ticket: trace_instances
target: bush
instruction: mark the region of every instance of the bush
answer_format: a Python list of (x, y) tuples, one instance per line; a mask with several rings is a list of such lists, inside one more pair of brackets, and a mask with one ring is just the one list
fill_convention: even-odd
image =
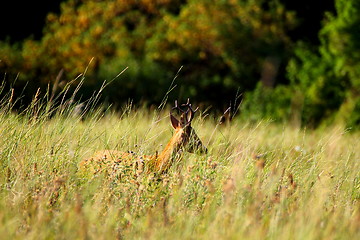
[[(299, 87), (304, 94), (304, 103), (303, 122), (306, 124), (312, 124), (316, 126), (326, 119), (334, 117), (344, 103), (350, 102), (359, 95), (360, 77), (360, 45), (358, 40), (360, 36), (360, 3), (356, 0), (338, 0), (335, 2), (337, 15), (327, 14), (327, 18), (319, 34), (321, 45), (316, 49), (309, 49), (308, 45), (303, 43), (299, 43), (296, 48), (294, 58), (289, 62), (288, 69), (288, 75), (292, 85)], [(344, 109), (349, 109), (344, 107), (341, 113), (347, 116), (352, 115), (344, 113)], [(349, 119), (345, 119), (345, 121), (353, 121)]]
[(296, 106), (292, 102), (293, 92), (290, 87), (280, 85), (275, 88), (271, 88), (265, 87), (260, 82), (254, 91), (246, 93), (240, 109), (242, 118), (252, 121), (257, 122), (263, 119), (269, 119), (280, 122), (286, 122), (291, 119), (292, 114), (299, 110), (291, 108)]

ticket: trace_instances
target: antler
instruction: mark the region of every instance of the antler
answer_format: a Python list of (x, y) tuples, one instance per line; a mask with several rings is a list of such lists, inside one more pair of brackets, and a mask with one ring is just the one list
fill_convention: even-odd
[(181, 111), (181, 113), (185, 113), (185, 111), (181, 109), (178, 105), (178, 101), (176, 100), (175, 100), (175, 105), (172, 109), (172, 110), (176, 110), (180, 113)]
[[(191, 122), (194, 117), (195, 113), (199, 108), (198, 106), (194, 111), (191, 104), (189, 98), (187, 99), (187, 104), (182, 104), (180, 108), (176, 99), (175, 101), (175, 106), (171, 109), (173, 110), (177, 110), (180, 114), (181, 112), (181, 119), (183, 123), (187, 124)], [(187, 108), (186, 111), (181, 108), (181, 107), (185, 107)]]
[[(190, 122), (191, 122), (195, 114), (195, 113), (199, 108), (198, 106), (194, 111), (191, 104), (190, 105), (190, 101), (188, 97), (187, 102), (186, 104), (182, 104), (182, 106), (187, 107), (186, 115), (187, 117), (187, 121)], [(190, 111), (190, 116), (189, 114)]]

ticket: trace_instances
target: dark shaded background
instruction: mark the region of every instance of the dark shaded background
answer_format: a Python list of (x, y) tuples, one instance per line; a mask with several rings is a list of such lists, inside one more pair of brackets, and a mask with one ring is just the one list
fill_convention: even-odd
[[(9, 40), (13, 43), (14, 42), (20, 41), (28, 37), (32, 37), (37, 40), (41, 39), (43, 26), (44, 26), (46, 17), (49, 12), (59, 13), (60, 7), (61, 0), (37, 0), (35, 1), (2, 1), (0, 13), (0, 40)], [(321, 26), (321, 20), (323, 19), (325, 11), (335, 12), (333, 0), (320, 1), (306, 0), (301, 1), (287, 0), (282, 0), (281, 2), (289, 9), (296, 11), (297, 15), (301, 21), (297, 28), (292, 31), (291, 36), (293, 40), (303, 39), (314, 43), (318, 43), (318, 32)]]
[(32, 37), (37, 40), (41, 39), (43, 26), (44, 26), (46, 17), (49, 12), (53, 12), (58, 13), (60, 8), (60, 4), (62, 1), (58, 0), (54, 0), (16, 1), (7, 0), (1, 2), (0, 6), (0, 40), (4, 40), (8, 39), (13, 43), (24, 39), (28, 37)]

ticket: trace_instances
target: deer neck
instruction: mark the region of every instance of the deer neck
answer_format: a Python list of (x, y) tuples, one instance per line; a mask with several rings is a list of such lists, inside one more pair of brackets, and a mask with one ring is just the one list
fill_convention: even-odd
[(184, 129), (180, 128), (176, 128), (174, 134), (164, 149), (158, 156), (154, 156), (155, 164), (155, 169), (158, 171), (163, 171), (167, 170), (171, 166), (173, 159), (179, 151), (180, 150), (182, 145), (183, 145), (183, 140), (182, 138)]

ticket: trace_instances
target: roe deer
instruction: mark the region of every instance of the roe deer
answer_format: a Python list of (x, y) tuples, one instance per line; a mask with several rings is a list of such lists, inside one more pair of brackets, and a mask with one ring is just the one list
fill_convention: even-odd
[(207, 149), (203, 144), (191, 126), (191, 123), (198, 108), (194, 110), (188, 100), (187, 103), (179, 106), (176, 100), (175, 105), (171, 110), (176, 110), (181, 114), (179, 121), (170, 111), (170, 116), (171, 124), (174, 129), (174, 134), (164, 149), (160, 154), (148, 155), (141, 156), (131, 151), (127, 152), (123, 152), (115, 150), (105, 150), (97, 152), (90, 158), (83, 160), (80, 164), (80, 168), (84, 170), (89, 170), (95, 173), (104, 170), (113, 174), (117, 174), (116, 172), (122, 169), (125, 170), (125, 168), (130, 169), (134, 168), (141, 173), (145, 166), (148, 171), (152, 171), (160, 173), (166, 172), (172, 165), (176, 161), (180, 161), (183, 149), (189, 152), (207, 153)]

